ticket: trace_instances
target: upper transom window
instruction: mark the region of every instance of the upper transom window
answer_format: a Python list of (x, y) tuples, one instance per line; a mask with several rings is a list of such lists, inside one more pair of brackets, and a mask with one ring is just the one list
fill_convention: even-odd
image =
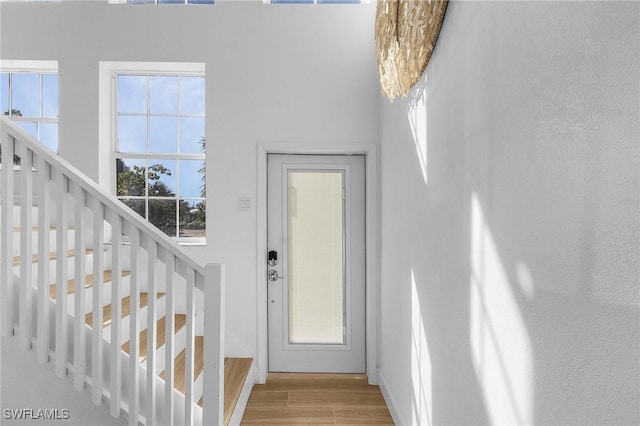
[(108, 0), (108, 3), (113, 4), (206, 4), (213, 4), (216, 2), (213, 0)]
[(264, 3), (277, 4), (354, 4), (369, 3), (369, 0), (265, 0)]

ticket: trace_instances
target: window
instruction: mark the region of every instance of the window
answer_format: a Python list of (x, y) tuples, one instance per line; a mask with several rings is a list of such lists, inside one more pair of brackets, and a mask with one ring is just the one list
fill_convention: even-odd
[(214, 4), (214, 0), (108, 0), (109, 3), (114, 4)]
[(265, 0), (265, 3), (278, 4), (354, 4), (369, 3), (369, 0)]
[(53, 70), (44, 71), (39, 69), (31, 70), (24, 68), (12, 69), (2, 66), (0, 73), (0, 107), (3, 115), (8, 117), (54, 152), (58, 153), (58, 78), (57, 71)]
[(116, 107), (116, 194), (119, 199), (169, 236), (181, 238), (181, 242), (200, 242), (205, 236), (205, 77), (201, 74), (150, 74), (122, 73), (116, 75), (117, 102)]

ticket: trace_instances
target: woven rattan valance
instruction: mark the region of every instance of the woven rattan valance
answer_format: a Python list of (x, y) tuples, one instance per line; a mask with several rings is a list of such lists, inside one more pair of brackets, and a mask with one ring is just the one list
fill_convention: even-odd
[(447, 0), (378, 0), (377, 6), (375, 27), (378, 65), (381, 87), (385, 96), (391, 100), (406, 96), (411, 88), (420, 78), (427, 65), (435, 46), (447, 6)]

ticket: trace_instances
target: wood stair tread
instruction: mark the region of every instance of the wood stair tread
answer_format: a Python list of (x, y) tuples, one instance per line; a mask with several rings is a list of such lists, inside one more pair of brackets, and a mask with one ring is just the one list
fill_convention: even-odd
[[(224, 363), (224, 424), (228, 425), (243, 388), (253, 362), (252, 358), (225, 358)], [(186, 348), (177, 355), (174, 361), (174, 388), (183, 394), (185, 393), (185, 372)], [(203, 371), (203, 362), (204, 336), (195, 336), (194, 371), (194, 380), (198, 378)], [(158, 338), (157, 349), (164, 343), (164, 337), (162, 337), (162, 343), (160, 343), (161, 336), (164, 336), (164, 323), (167, 317), (163, 317), (158, 322)], [(140, 343), (144, 343), (144, 355), (141, 347), (139, 361), (142, 362), (146, 357), (146, 329), (141, 332)], [(180, 319), (176, 318), (176, 332), (186, 325), (186, 315), (182, 314), (175, 314), (183, 318)], [(129, 353), (130, 344), (127, 342), (121, 346), (125, 352)], [(158, 374), (160, 378), (165, 379), (165, 370)], [(198, 406), (203, 407), (203, 396), (198, 401)], [(184, 324), (180, 323), (184, 320)], [(144, 339), (142, 336), (144, 332)]]
[[(224, 358), (224, 363), (225, 375), (226, 375), (227, 369), (227, 364), (231, 358), (227, 357)], [(203, 396), (199, 399), (198, 404), (201, 408), (203, 405)], [(226, 398), (226, 393), (225, 396)], [(225, 377), (226, 380), (226, 376)]]
[[(249, 373), (253, 360), (249, 358), (224, 358), (224, 424), (228, 425)], [(175, 357), (173, 366), (174, 378), (174, 389), (184, 394), (186, 377), (185, 371), (186, 359), (186, 348)], [(194, 381), (202, 376), (204, 364), (204, 336), (194, 336), (194, 354), (193, 377)], [(166, 315), (157, 320), (155, 325), (156, 333), (156, 350), (166, 344)], [(148, 356), (148, 327), (139, 333), (139, 362), (145, 361)], [(56, 261), (62, 257), (73, 258), (81, 254), (74, 249), (70, 249), (59, 253), (55, 251), (50, 252), (43, 257), (49, 261)], [(36, 264), (42, 260), (38, 252), (28, 257), (16, 256), (12, 258), (13, 266), (17, 267), (29, 263)], [(121, 317), (125, 318), (131, 314), (131, 296), (121, 297)], [(112, 304), (102, 306), (103, 328), (112, 324)], [(186, 325), (186, 314), (175, 314), (174, 321), (174, 334), (180, 332)], [(85, 289), (92, 288), (97, 280), (94, 274), (87, 274), (79, 284), (84, 284)], [(67, 295), (74, 294), (76, 289), (76, 278), (67, 279)], [(148, 305), (148, 293), (142, 291), (139, 295), (139, 304), (140, 310)], [(113, 282), (114, 275), (112, 270), (103, 270), (103, 284)], [(57, 297), (57, 284), (49, 284), (49, 297), (55, 301)], [(93, 311), (85, 314), (85, 323), (90, 327), (94, 326)], [(121, 345), (121, 349), (128, 354), (130, 353), (130, 340)], [(122, 277), (131, 276), (131, 271), (121, 271)], [(85, 255), (94, 254), (93, 248), (86, 248)], [(203, 395), (197, 402), (199, 406), (203, 407)], [(165, 379), (165, 370), (158, 374), (160, 378)], [(157, 299), (163, 297), (166, 293), (157, 293)], [(39, 227), (33, 227), (33, 231), (37, 231)], [(20, 227), (13, 230), (20, 231)], [(63, 280), (60, 284), (65, 285)]]
[[(129, 315), (131, 310), (130, 296), (125, 296), (121, 301), (121, 319)], [(103, 327), (107, 327), (111, 324), (112, 308), (111, 304), (103, 306)], [(147, 306), (148, 302), (148, 293), (144, 292), (140, 292), (140, 308)], [(93, 312), (90, 312), (85, 315), (85, 321), (88, 326), (93, 327)], [(157, 296), (158, 299), (164, 295), (164, 293), (158, 293)]]
[[(21, 256), (13, 256), (13, 267), (20, 266), (22, 262), (21, 260)], [(49, 252), (49, 260), (57, 260), (57, 251)], [(39, 254), (32, 254), (31, 263), (38, 263), (39, 259)], [(71, 249), (67, 251), (67, 257), (75, 257), (75, 249)], [(94, 249), (86, 249), (86, 254), (92, 254)]]
[[(89, 288), (93, 287), (94, 281), (94, 274), (90, 274), (85, 277), (85, 288)], [(105, 270), (103, 276), (103, 282), (106, 283), (112, 281), (112, 270)], [(75, 290), (75, 279), (70, 279), (68, 282), (68, 294), (72, 294)], [(50, 293), (49, 298), (56, 300), (56, 284), (50, 284)], [(122, 278), (130, 275), (130, 271), (122, 271)]]
[[(165, 344), (166, 321), (166, 317), (162, 317), (157, 321), (156, 330), (156, 350)], [(146, 360), (148, 353), (147, 341), (148, 329), (144, 329), (139, 336), (139, 362)], [(174, 319), (174, 333), (178, 333), (186, 324), (186, 314), (175, 314)], [(130, 341), (127, 341), (121, 346), (122, 350), (129, 354), (130, 348)]]
[[(252, 358), (231, 358), (225, 360), (224, 375), (224, 424), (228, 425), (230, 421), (250, 370), (253, 361)], [(199, 405), (202, 406), (202, 397), (199, 402)]]
[[(13, 227), (12, 230), (16, 233), (21, 232), (22, 228), (20, 227)], [(38, 231), (40, 229), (38, 226), (34, 226), (31, 228), (32, 232)], [(52, 226), (48, 228), (51, 230), (49, 231), (56, 231), (58, 227)], [(74, 228), (72, 227), (68, 227), (67, 230), (74, 230)]]
[[(185, 348), (176, 356), (174, 363), (174, 388), (184, 394), (185, 392), (185, 372), (186, 350)], [(194, 380), (199, 377), (203, 370), (204, 340), (204, 336), (195, 336), (194, 361), (194, 374), (193, 376)], [(158, 375), (163, 379), (165, 378), (165, 370)]]

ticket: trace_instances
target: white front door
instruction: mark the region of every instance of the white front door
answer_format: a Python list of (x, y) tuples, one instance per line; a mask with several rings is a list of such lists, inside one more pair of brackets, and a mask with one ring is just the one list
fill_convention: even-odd
[(365, 156), (319, 155), (292, 155), (270, 154), (267, 162), (268, 172), (268, 295), (269, 372), (316, 372), (361, 373), (366, 372), (365, 334)]

